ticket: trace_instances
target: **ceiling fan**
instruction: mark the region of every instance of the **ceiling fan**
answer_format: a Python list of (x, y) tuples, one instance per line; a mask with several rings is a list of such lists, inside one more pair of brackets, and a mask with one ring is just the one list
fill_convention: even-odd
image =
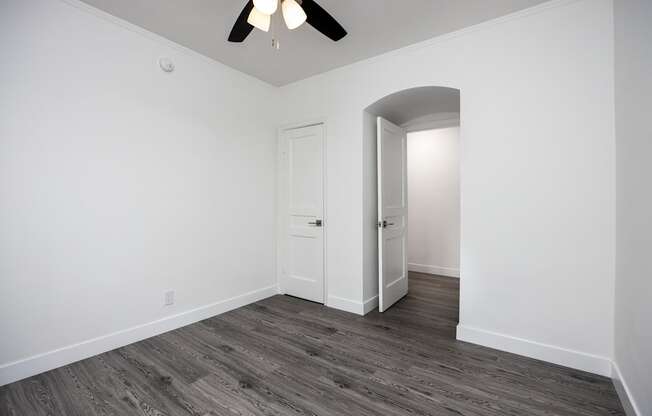
[[(280, 2), (283, 18), (287, 27), (292, 30), (297, 28), (306, 22), (323, 34), (334, 41), (338, 41), (348, 34), (346, 30), (325, 10), (313, 0), (249, 0), (238, 17), (228, 37), (228, 41), (238, 43), (243, 42), (255, 27), (266, 32), (269, 31), (272, 17), (277, 10)], [(272, 45), (278, 49), (278, 42), (273, 38)]]

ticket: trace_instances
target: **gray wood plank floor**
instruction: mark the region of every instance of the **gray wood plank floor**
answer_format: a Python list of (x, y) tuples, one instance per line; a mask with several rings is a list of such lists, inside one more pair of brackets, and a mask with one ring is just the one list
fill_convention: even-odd
[(0, 415), (304, 415), (624, 415), (611, 381), (606, 378), (454, 340), (459, 291), (457, 279), (410, 273), (410, 294), (383, 315), (375, 311), (363, 318), (287, 296), (276, 296), (207, 320), (42, 374), (0, 388)]

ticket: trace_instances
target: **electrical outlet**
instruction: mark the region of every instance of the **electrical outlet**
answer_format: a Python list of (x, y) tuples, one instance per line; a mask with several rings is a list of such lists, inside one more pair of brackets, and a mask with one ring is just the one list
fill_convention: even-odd
[(174, 291), (169, 291), (165, 293), (165, 306), (170, 306), (174, 304), (174, 295), (175, 295)]

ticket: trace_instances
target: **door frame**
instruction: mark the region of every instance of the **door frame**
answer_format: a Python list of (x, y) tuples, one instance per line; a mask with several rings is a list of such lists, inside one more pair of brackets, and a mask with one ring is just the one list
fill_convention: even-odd
[(285, 217), (284, 212), (288, 211), (281, 205), (285, 203), (280, 196), (281, 190), (280, 179), (282, 164), (282, 141), (284, 132), (288, 130), (293, 130), (311, 126), (322, 125), (323, 130), (322, 151), (322, 157), (323, 175), (322, 179), (323, 189), (323, 224), (322, 229), (323, 237), (323, 286), (324, 294), (323, 303), (326, 307), (328, 300), (327, 245), (328, 226), (329, 224), (327, 206), (327, 167), (326, 163), (327, 137), (327, 123), (325, 118), (320, 118), (316, 119), (311, 119), (301, 122), (285, 124), (278, 127), (277, 130), (275, 170), (275, 202), (274, 206), (276, 222), (275, 233), (276, 247), (275, 245), (276, 276), (277, 294), (286, 294), (281, 284), (282, 266), (284, 261), (282, 248), (285, 248)]

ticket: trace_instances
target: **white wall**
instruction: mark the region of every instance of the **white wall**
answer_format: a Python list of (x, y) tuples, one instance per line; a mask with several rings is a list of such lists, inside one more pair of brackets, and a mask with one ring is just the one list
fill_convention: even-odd
[(652, 106), (652, 83), (649, 78), (652, 73), (652, 2), (645, 0), (615, 0), (616, 54), (616, 129), (617, 177), (617, 242), (615, 354), (617, 386), (623, 399), (626, 386), (633, 403), (638, 404), (638, 415), (652, 415), (652, 264), (649, 258), (652, 251), (652, 195), (650, 191), (650, 180), (652, 176), (652, 126), (650, 122), (650, 110)]
[(460, 218), (459, 137), (459, 127), (444, 128), (407, 133), (408, 206), (408, 264), (409, 270), (455, 277), (459, 277)]
[(561, 0), (355, 64), (283, 87), (283, 123), (320, 119), (327, 121), (327, 261), (328, 297), (348, 298), (353, 306), (363, 304), (363, 274), (364, 233), (375, 224), (363, 206), (364, 196), (373, 185), (364, 154), (371, 146), (363, 146), (363, 109), (392, 92), (419, 86), (447, 86), (461, 89), (461, 320), (459, 337), (467, 340), (608, 375), (613, 346), (614, 237), (614, 77), (612, 4), (610, 0)]
[[(0, 47), (3, 63), (0, 68), (0, 291), (0, 384), (33, 374), (218, 312), (275, 293), (274, 205), (275, 193), (275, 108), (277, 89), (127, 25), (122, 26), (87, 11), (80, 3), (49, 0), (3, 0), (0, 4)], [(156, 62), (160, 56), (170, 57), (178, 67), (173, 74), (162, 73)], [(164, 291), (176, 290), (176, 305), (163, 307)]]

